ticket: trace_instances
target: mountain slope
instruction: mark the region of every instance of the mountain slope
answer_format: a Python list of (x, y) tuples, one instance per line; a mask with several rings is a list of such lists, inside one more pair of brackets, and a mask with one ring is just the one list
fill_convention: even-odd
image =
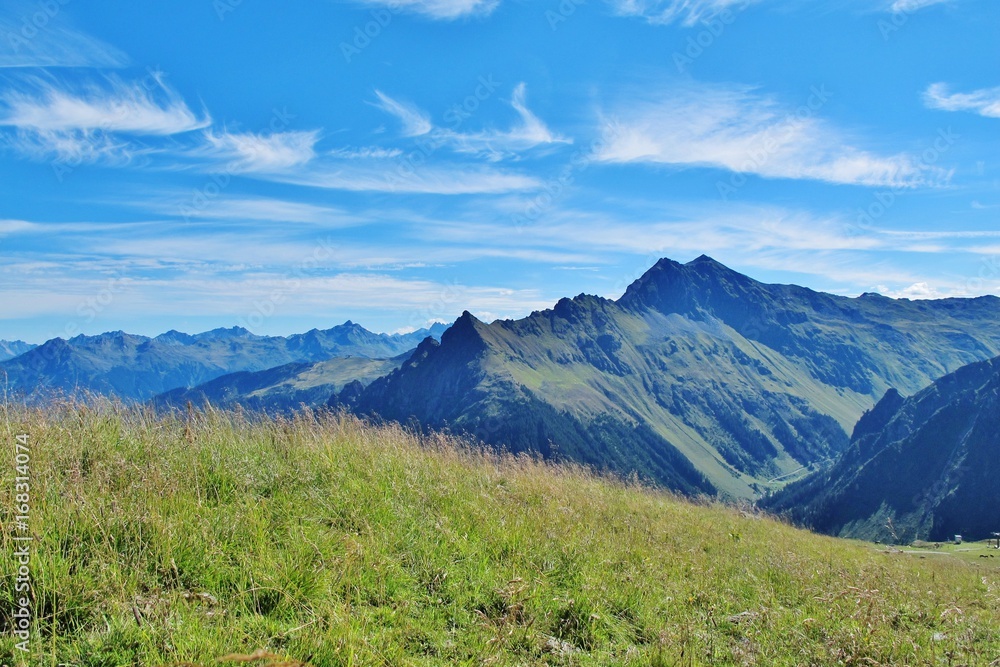
[(255, 335), (243, 328), (219, 329), (195, 335), (171, 331), (152, 338), (119, 332), (110, 332), (95, 336), (77, 336), (69, 340), (56, 338), (16, 358), (0, 363), (0, 379), (5, 376), (10, 389), (30, 396), (56, 390), (71, 392), (82, 389), (132, 400), (144, 400), (174, 388), (195, 386), (225, 374), (240, 371), (259, 371), (294, 362), (313, 362), (346, 355), (386, 359), (412, 349), (426, 336), (439, 332), (444, 326), (403, 335), (375, 334), (349, 321), (324, 331), (316, 329), (287, 337)]
[[(768, 482), (837, 455), (848, 445), (847, 429), (893, 384), (913, 392), (963, 364), (1000, 354), (1000, 298), (914, 302), (867, 295), (852, 299), (814, 292), (800, 287), (762, 284), (703, 256), (684, 265), (664, 258), (632, 285), (618, 301), (582, 295), (520, 320), (483, 324), (466, 312), (443, 337), (441, 345), (423, 344), (411, 361), (356, 396), (337, 398), (357, 412), (403, 421), (413, 418), (428, 426), (466, 430), (490, 444), (575, 460), (623, 473), (635, 472), (674, 488), (713, 488), (726, 496), (753, 497)], [(698, 474), (693, 476), (678, 459), (687, 460)]]
[(363, 357), (339, 357), (317, 362), (296, 362), (261, 371), (241, 371), (221, 376), (192, 388), (178, 388), (154, 397), (152, 402), (158, 407), (183, 407), (189, 402), (199, 407), (209, 404), (218, 408), (233, 408), (237, 406), (250, 410), (272, 412), (289, 412), (303, 405), (314, 407), (324, 405), (332, 392), (338, 392), (347, 385), (356, 382), (364, 385), (396, 369), (410, 356), (409, 352), (390, 359), (371, 359)]
[(1000, 358), (965, 366), (905, 400), (893, 389), (861, 419), (855, 429), (850, 448), (830, 468), (790, 486), (762, 503), (772, 511), (787, 512), (792, 519), (825, 533), (905, 543), (918, 539), (941, 541), (959, 533), (973, 539), (983, 539), (1000, 530), (1000, 388)]
[(12, 341), (0, 340), (0, 362), (16, 357), (38, 346), (24, 342), (19, 340)]

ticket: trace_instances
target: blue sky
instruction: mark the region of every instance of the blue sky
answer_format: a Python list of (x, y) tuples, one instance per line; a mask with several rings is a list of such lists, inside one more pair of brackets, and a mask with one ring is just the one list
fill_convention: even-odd
[(849, 295), (870, 291), (911, 298), (1000, 294), (1000, 3), (990, 0), (391, 0), (265, 2), (260, 0), (103, 1), (11, 0), (0, 11), (0, 338), (32, 341), (119, 329), (145, 334), (241, 325), (261, 334), (283, 334), (355, 320), (373, 330), (398, 331), (451, 320), (466, 308), (483, 319), (523, 316), (581, 291), (614, 298), (660, 256), (686, 261), (704, 253), (756, 278)]

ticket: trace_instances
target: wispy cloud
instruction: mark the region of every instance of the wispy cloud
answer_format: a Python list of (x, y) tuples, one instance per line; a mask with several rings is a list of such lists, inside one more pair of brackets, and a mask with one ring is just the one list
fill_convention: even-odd
[(513, 243), (523, 246), (589, 253), (597, 251), (637, 254), (687, 251), (697, 253), (722, 250), (752, 252), (771, 250), (866, 250), (884, 247), (885, 242), (874, 236), (851, 236), (845, 233), (846, 224), (834, 216), (822, 217), (802, 211), (787, 210), (779, 207), (719, 205), (705, 204), (696, 208), (672, 208), (659, 213), (638, 211), (617, 214), (574, 209), (557, 210), (549, 214), (543, 224), (522, 226), (512, 235), (510, 225), (493, 222), (477, 223), (472, 216), (449, 222), (429, 220), (419, 228), (428, 239), (484, 243), (489, 242), (502, 246)]
[(434, 134), (435, 138), (452, 145), (457, 152), (480, 154), (495, 160), (533, 148), (540, 145), (559, 144), (570, 144), (572, 140), (554, 133), (526, 105), (526, 85), (522, 82), (515, 87), (510, 103), (519, 116), (520, 123), (507, 131), (491, 130), (468, 133), (462, 133), (445, 129), (437, 130)]
[(331, 150), (327, 152), (328, 156), (340, 159), (347, 159), (351, 160), (360, 159), (378, 159), (395, 158), (402, 155), (403, 151), (398, 148), (385, 148), (374, 146), (366, 146), (368, 147), (350, 148), (344, 147)]
[(898, 299), (902, 298), (915, 300), (922, 299), (939, 299), (951, 297), (962, 297), (973, 296), (951, 285), (944, 287), (932, 286), (927, 282), (921, 281), (896, 290), (880, 283), (875, 289), (881, 294), (888, 297)]
[[(149, 312), (180, 319), (196, 316), (224, 316), (240, 322), (249, 315), (259, 313), (257, 304), (269, 296), (281, 295), (277, 310), (282, 317), (305, 316), (315, 322), (350, 317), (356, 320), (373, 311), (396, 312), (401, 321), (430, 313), (450, 321), (467, 308), (486, 320), (501, 316), (523, 316), (532, 310), (551, 306), (551, 298), (543, 298), (538, 289), (512, 289), (500, 286), (455, 284), (366, 272), (342, 272), (331, 275), (299, 276), (293, 280), (281, 272), (250, 271), (240, 274), (202, 269), (180, 270), (165, 276), (132, 265), (128, 290), (116, 295), (113, 307), (115, 313)], [(81, 275), (69, 267), (51, 267), (46, 275), (21, 273), (8, 267), (0, 287), (0, 299), (13, 306), (0, 313), (1, 320), (50, 314), (59, 315), (77, 310), (81, 295), (99, 294), (107, 288), (107, 279), (101, 276)], [(442, 304), (442, 294), (448, 295), (448, 303)]]
[(337, 163), (318, 164), (309, 168), (274, 174), (271, 179), (279, 182), (328, 189), (363, 192), (378, 192), (408, 194), (441, 194), (446, 195), (491, 194), (537, 189), (541, 184), (536, 178), (512, 172), (483, 167), (452, 164), (448, 165), (425, 165), (415, 168), (410, 165), (392, 160), (353, 160)]
[(210, 158), (224, 165), (224, 169), (231, 173), (269, 173), (282, 171), (307, 164), (316, 157), (315, 145), (319, 138), (319, 131), (298, 131), (263, 133), (238, 133), (207, 131), (205, 135), (205, 144), (191, 152), (192, 155)]
[(387, 7), (393, 10), (401, 9), (439, 20), (452, 20), (464, 17), (478, 15), (489, 15), (499, 4), (499, 0), (361, 0), (366, 4)]
[[(886, 284), (896, 291), (929, 279), (941, 293), (953, 296), (974, 292), (959, 272), (978, 256), (1000, 254), (996, 247), (987, 243), (1000, 237), (1000, 232), (985, 230), (952, 230), (944, 232), (913, 230), (875, 230), (857, 235), (850, 215), (762, 205), (709, 202), (680, 204), (623, 202), (612, 211), (595, 208), (559, 208), (548, 213), (543, 221), (515, 228), (490, 211), (469, 210), (450, 219), (425, 218), (415, 223), (414, 232), (425, 246), (441, 243), (487, 246), (500, 250), (515, 248), (521, 250), (579, 255), (580, 262), (613, 265), (625, 257), (642, 257), (637, 266), (644, 268), (663, 255), (676, 259), (707, 253), (745, 272), (755, 268), (787, 275), (786, 282), (803, 283), (803, 276), (815, 276), (815, 280), (805, 283), (829, 291), (858, 294)], [(959, 267), (958, 272), (926, 271), (926, 257), (931, 254), (940, 266)], [(510, 196), (497, 203), (500, 209), (521, 197)], [(613, 290), (603, 294), (617, 297)], [(617, 285), (622, 291), (628, 282)]]
[(615, 13), (621, 16), (640, 17), (655, 25), (664, 25), (676, 23), (686, 26), (691, 26), (709, 19), (723, 11), (732, 8), (741, 8), (757, 2), (759, 0), (608, 0)]
[[(714, 167), (771, 178), (806, 179), (842, 184), (911, 187), (937, 182), (947, 176), (945, 171), (921, 164), (917, 157), (907, 154), (883, 155), (855, 146), (848, 133), (816, 117), (815, 112), (800, 114), (745, 86), (700, 86), (664, 91), (660, 97), (647, 100), (633, 100), (616, 110), (615, 115), (620, 121), (611, 139), (597, 156), (599, 160), (612, 163), (643, 163)], [(817, 95), (815, 106), (817, 110), (822, 104)]]
[(316, 151), (317, 132), (287, 132), (266, 137), (258, 135), (222, 135), (208, 134), (209, 144), (201, 153), (246, 164), (235, 170), (279, 182), (333, 190), (411, 194), (443, 194), (447, 195), (496, 194), (536, 189), (542, 184), (536, 177), (479, 164), (470, 165), (446, 160), (428, 161), (428, 155), (445, 146), (457, 153), (473, 153), (493, 161), (543, 144), (568, 143), (567, 139), (553, 133), (525, 106), (526, 88), (521, 83), (515, 89), (510, 103), (518, 114), (521, 123), (507, 131), (488, 130), (474, 133), (464, 133), (436, 127), (427, 113), (415, 106), (378, 91), (373, 105), (401, 120), (403, 138), (423, 137), (419, 161), (410, 160), (402, 149), (377, 147), (350, 148)]
[(102, 164), (108, 166), (123, 166), (131, 163), (139, 157), (156, 151), (135, 141), (127, 141), (102, 131), (79, 130), (70, 131), (26, 130), (18, 130), (12, 133), (0, 135), (0, 145), (7, 147), (27, 158), (37, 161), (52, 161), (76, 165), (83, 164)]
[(128, 206), (152, 211), (164, 215), (211, 220), (282, 222), (291, 222), (321, 225), (325, 227), (341, 227), (356, 224), (362, 221), (361, 217), (348, 213), (342, 209), (283, 199), (251, 196), (237, 196), (208, 199), (199, 207), (189, 205), (190, 194), (179, 191), (166, 196), (143, 197), (137, 200), (125, 202)]
[(161, 73), (153, 71), (142, 81), (127, 82), (115, 76), (105, 77), (104, 81), (83, 86), (75, 90), (59, 87), (52, 82), (39, 79), (26, 80), (19, 90), (9, 90), (0, 95), (0, 124), (26, 130), (60, 132), (80, 130), (85, 131), (99, 130), (144, 135), (171, 135), (208, 127), (212, 120), (206, 114), (200, 117), (191, 111), (179, 95), (165, 84)]
[(414, 106), (391, 98), (380, 91), (375, 91), (378, 101), (374, 105), (386, 112), (397, 117), (403, 125), (403, 136), (410, 137), (425, 135), (432, 130), (433, 126), (427, 114)]
[(508, 130), (488, 129), (476, 132), (460, 132), (455, 129), (435, 127), (427, 113), (414, 106), (396, 100), (379, 91), (375, 91), (379, 101), (374, 105), (399, 118), (403, 126), (403, 135), (408, 137), (427, 136), (430, 143), (435, 146), (446, 146), (457, 152), (481, 155), (494, 161), (520, 153), (541, 145), (562, 144), (572, 143), (572, 140), (554, 133), (526, 105), (527, 91), (526, 86), (523, 82), (515, 86), (509, 103), (518, 115), (519, 123)]
[(29, 221), (6, 219), (0, 219), (0, 236), (17, 233), (33, 231), (37, 227), (37, 223), (27, 222)]
[(942, 83), (936, 83), (929, 86), (923, 95), (924, 104), (929, 108), (948, 111), (968, 111), (985, 117), (1000, 118), (1000, 87), (988, 88), (976, 90), (969, 93), (950, 93), (948, 84)]
[(119, 50), (75, 28), (63, 8), (64, 3), (41, 3), (24, 0), (5, 0), (0, 10), (0, 68), (75, 67), (89, 67), (112, 68), (126, 66), (129, 58)]
[(910, 13), (933, 5), (944, 4), (952, 0), (894, 0), (889, 7), (890, 11), (897, 12)]
[(175, 135), (207, 127), (211, 121), (207, 114), (198, 117), (175, 91), (166, 85), (160, 72), (150, 71), (143, 80), (127, 82), (113, 75), (78, 86), (61, 86), (50, 79), (34, 78), (19, 79), (0, 95), (0, 127), (10, 128), (0, 139), (5, 144), (32, 159), (53, 159), (75, 164), (92, 163), (127, 164), (136, 157), (154, 151), (136, 138)]

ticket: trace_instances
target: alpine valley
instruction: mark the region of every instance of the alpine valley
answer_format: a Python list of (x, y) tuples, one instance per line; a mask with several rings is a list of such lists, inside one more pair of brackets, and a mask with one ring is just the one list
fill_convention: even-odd
[(906, 399), (893, 389), (856, 424), (850, 446), (832, 467), (791, 485), (762, 502), (767, 509), (789, 515), (794, 521), (819, 531), (841, 536), (907, 544), (917, 539), (945, 541), (960, 533), (969, 540), (987, 539), (1000, 528), (1000, 402), (1000, 358), (965, 366)]

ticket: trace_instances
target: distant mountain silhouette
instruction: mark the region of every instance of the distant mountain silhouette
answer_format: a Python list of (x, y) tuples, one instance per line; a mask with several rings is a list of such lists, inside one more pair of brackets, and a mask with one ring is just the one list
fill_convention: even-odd
[(178, 387), (191, 387), (235, 371), (259, 371), (294, 362), (309, 363), (347, 355), (372, 358), (389, 358), (413, 349), (427, 335), (439, 335), (446, 326), (440, 325), (408, 334), (377, 334), (349, 321), (331, 328), (287, 336), (256, 336), (242, 327), (222, 328), (194, 335), (171, 330), (154, 338), (117, 331), (93, 336), (77, 336), (69, 340), (53, 339), (17, 357), (0, 363), (0, 382), (5, 378), (10, 390), (29, 396), (43, 396), (53, 391), (72, 392), (82, 390), (117, 396), (124, 399), (144, 401), (156, 395)]
[(26, 343), (19, 340), (12, 341), (0, 340), (0, 362), (13, 358), (31, 350), (37, 346), (33, 344)]

